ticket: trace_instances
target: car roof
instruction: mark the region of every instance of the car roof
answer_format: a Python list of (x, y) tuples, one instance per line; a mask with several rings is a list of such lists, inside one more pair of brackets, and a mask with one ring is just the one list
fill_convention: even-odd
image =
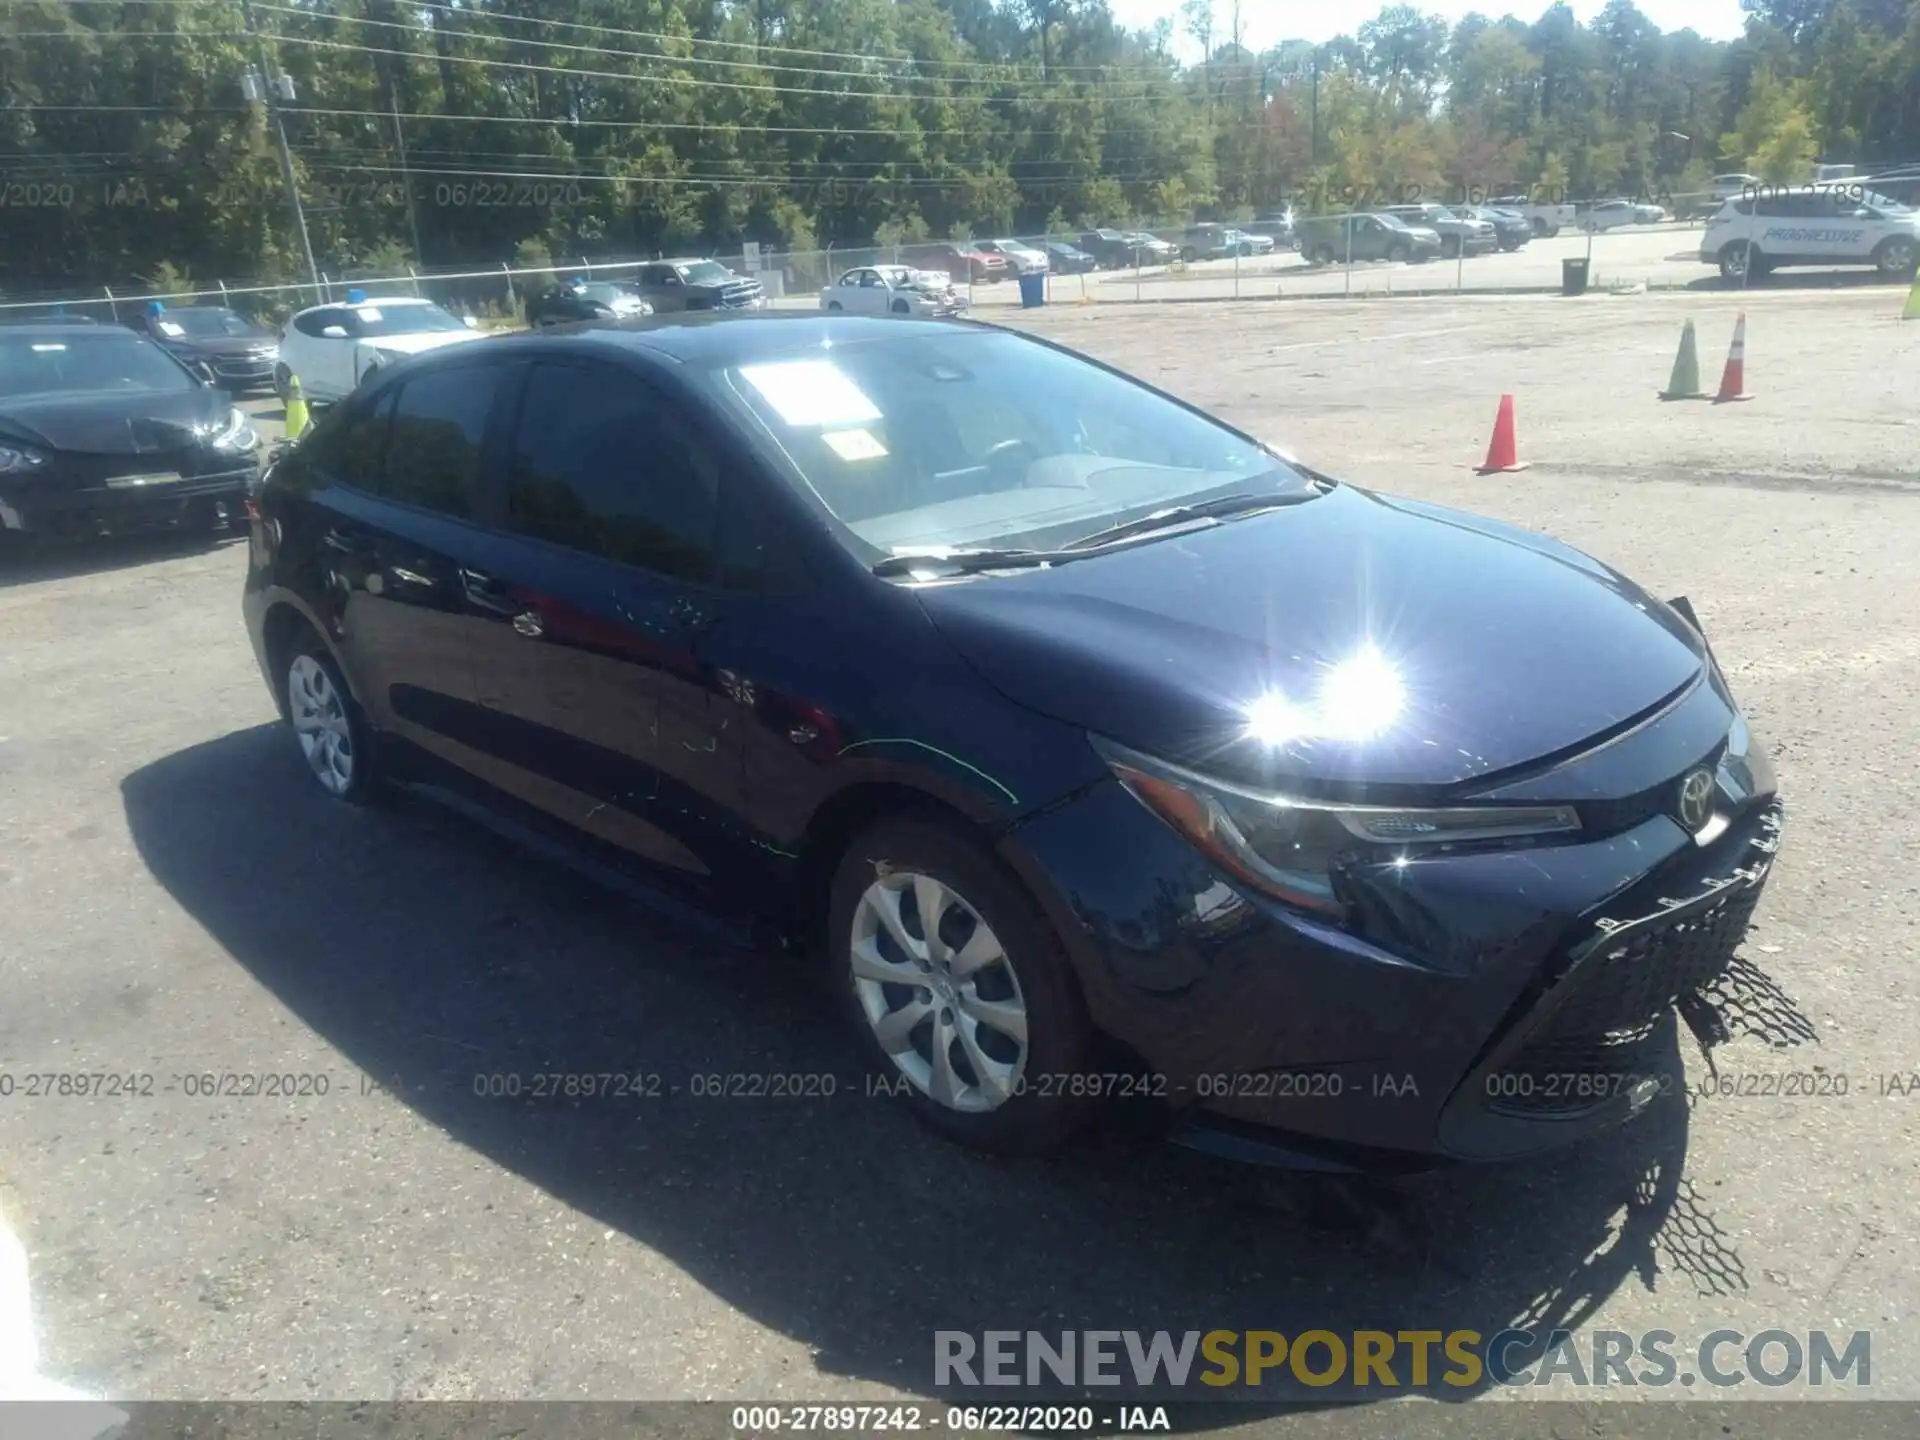
[(514, 347), (548, 349), (555, 344), (581, 341), (654, 355), (679, 363), (721, 366), (824, 350), (830, 345), (899, 335), (903, 326), (973, 332), (999, 329), (972, 321), (894, 316), (868, 317), (794, 310), (761, 312), (748, 316), (713, 315), (697, 312), (667, 316), (585, 320), (568, 326), (564, 332), (525, 332), (491, 338), (496, 351)]
[(9, 335), (25, 335), (31, 338), (55, 338), (84, 335), (120, 335), (139, 343), (152, 343), (138, 333), (120, 326), (104, 325), (91, 321), (57, 321), (35, 320), (7, 324), (3, 327)]
[(303, 315), (317, 310), (343, 308), (421, 306), (432, 306), (438, 303), (424, 297), (406, 296), (367, 295), (358, 300), (335, 300), (308, 307), (297, 313)]

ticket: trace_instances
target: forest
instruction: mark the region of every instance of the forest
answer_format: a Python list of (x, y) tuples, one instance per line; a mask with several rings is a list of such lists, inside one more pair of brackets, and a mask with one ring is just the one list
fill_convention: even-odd
[(1729, 43), (1655, 28), (1630, 0), (1614, 0), (1587, 26), (1563, 3), (1530, 18), (1471, 14), (1457, 23), (1399, 4), (1325, 45), (1289, 40), (1259, 52), (1242, 43), (1247, 0), (1194, 0), (1146, 32), (1119, 27), (1103, 0), (10, 0), (0, 12), (0, 298), (78, 284), (173, 288), (192, 281), (307, 278), (288, 183), (299, 193), (317, 266), (335, 273), (721, 250), (749, 241), (792, 249), (1251, 216), (1262, 207), (1352, 194), (1536, 187), (1571, 197), (1685, 192), (1728, 169), (1799, 182), (1815, 161), (1920, 161), (1920, 0), (1750, 0), (1745, 35)]

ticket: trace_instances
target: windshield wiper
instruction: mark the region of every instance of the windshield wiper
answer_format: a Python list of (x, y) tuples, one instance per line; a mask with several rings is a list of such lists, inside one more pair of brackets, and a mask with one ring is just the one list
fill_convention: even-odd
[(1061, 552), (1012, 548), (965, 550), (946, 553), (897, 554), (882, 559), (871, 567), (873, 575), (885, 578), (921, 571), (945, 570), (958, 573), (1010, 568), (1027, 568), (1079, 557)]
[(1171, 506), (1142, 517), (1095, 531), (1068, 543), (1063, 549), (1077, 551), (1182, 525), (1197, 520), (1214, 520), (1288, 506), (1316, 498), (1322, 491), (1315, 489), (1303, 493), (1285, 494), (1258, 494), (1236, 493), (1209, 500)]

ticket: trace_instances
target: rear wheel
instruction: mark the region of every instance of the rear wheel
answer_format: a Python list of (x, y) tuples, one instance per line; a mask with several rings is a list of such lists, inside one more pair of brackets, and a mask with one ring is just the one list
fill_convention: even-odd
[(902, 299), (895, 299), (891, 304), (890, 309), (892, 313), (899, 314), (910, 314), (910, 307), (908, 302)]
[(329, 796), (351, 803), (365, 803), (374, 793), (373, 762), (366, 723), (330, 653), (309, 629), (287, 648), (283, 677), (288, 714), (300, 751), (315, 780)]
[(831, 899), (830, 955), (851, 1019), (870, 1060), (931, 1128), (962, 1143), (989, 1150), (1038, 1154), (1062, 1144), (1088, 1117), (1091, 1101), (1064, 1078), (1085, 1073), (1094, 1035), (1057, 937), (1025, 891), (982, 845), (955, 827), (921, 820), (895, 820), (876, 825), (849, 848), (838, 867)]
[(1335, 257), (1334, 252), (1330, 246), (1321, 245), (1313, 248), (1308, 254), (1309, 263), (1320, 266), (1333, 264)]
[(1894, 278), (1913, 275), (1916, 270), (1916, 262), (1920, 255), (1912, 238), (1901, 236), (1887, 238), (1876, 250), (1874, 256), (1876, 267), (1883, 276)]
[(1409, 251), (1407, 245), (1396, 242), (1389, 247), (1385, 258), (1392, 263), (1403, 263), (1409, 258)]

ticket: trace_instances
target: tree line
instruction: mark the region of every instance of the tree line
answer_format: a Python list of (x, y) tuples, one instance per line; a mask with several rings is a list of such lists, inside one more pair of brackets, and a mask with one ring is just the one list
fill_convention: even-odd
[[(1628, 0), (1612, 0), (1590, 26), (1557, 3), (1531, 21), (1472, 14), (1456, 23), (1398, 4), (1326, 45), (1287, 40), (1261, 52), (1244, 43), (1242, 0), (1187, 0), (1177, 20), (1129, 32), (1100, 0), (11, 0), (0, 28), (0, 292), (235, 278), (306, 278), (275, 127), (283, 127), (317, 265), (334, 273), (734, 248), (745, 239), (789, 249), (1066, 230), (1099, 224), (1244, 218), (1292, 199), (1412, 191), (1438, 196), (1529, 188), (1576, 196), (1688, 192), (1727, 169), (1800, 182), (1816, 159), (1866, 164), (1920, 158), (1920, 0), (1751, 0), (1745, 36), (1727, 43), (1658, 29)], [(1176, 58), (1176, 22), (1203, 60)]]

